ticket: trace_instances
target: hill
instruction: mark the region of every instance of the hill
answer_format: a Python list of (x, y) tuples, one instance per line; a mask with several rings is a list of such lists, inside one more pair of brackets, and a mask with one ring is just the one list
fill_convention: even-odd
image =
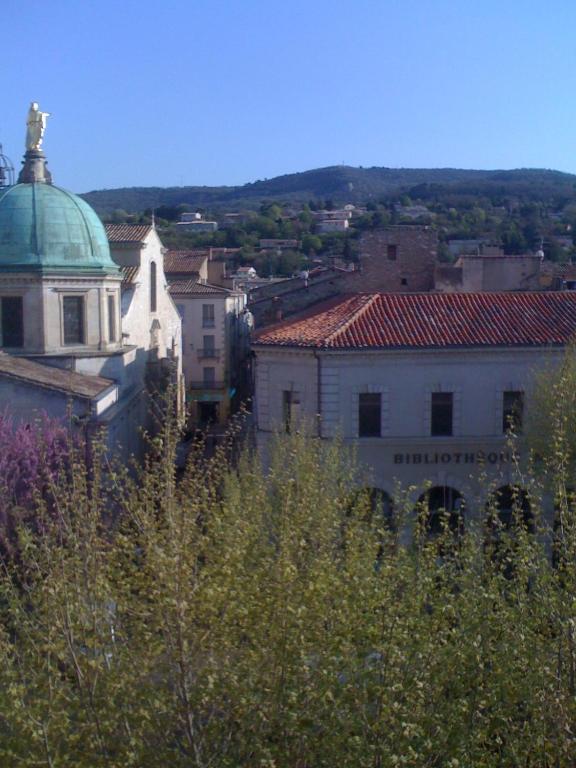
[(416, 199), (441, 201), (485, 197), (496, 203), (513, 197), (521, 201), (541, 201), (561, 205), (576, 198), (576, 176), (558, 171), (537, 169), (498, 170), (426, 169), (358, 168), (346, 166), (332, 166), (258, 181), (240, 186), (136, 187), (93, 191), (83, 194), (83, 198), (102, 215), (120, 209), (130, 212), (138, 212), (163, 205), (187, 204), (199, 208), (234, 210), (256, 208), (262, 203), (274, 200), (284, 202), (303, 203), (313, 199), (330, 199), (336, 203), (359, 203), (407, 194)]

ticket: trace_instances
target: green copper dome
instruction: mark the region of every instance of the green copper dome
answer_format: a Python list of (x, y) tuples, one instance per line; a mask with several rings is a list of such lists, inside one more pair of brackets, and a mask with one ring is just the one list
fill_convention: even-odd
[(120, 270), (111, 257), (105, 229), (93, 209), (79, 197), (49, 183), (20, 183), (0, 191), (0, 271), (67, 271), (116, 273)]

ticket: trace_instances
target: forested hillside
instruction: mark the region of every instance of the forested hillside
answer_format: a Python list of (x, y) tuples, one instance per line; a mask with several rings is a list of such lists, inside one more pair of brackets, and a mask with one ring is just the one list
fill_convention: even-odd
[(200, 208), (235, 210), (258, 207), (267, 200), (301, 203), (316, 199), (330, 199), (337, 203), (356, 203), (385, 199), (405, 194), (414, 199), (456, 203), (471, 197), (487, 197), (495, 204), (512, 197), (522, 201), (541, 201), (557, 205), (563, 205), (576, 199), (576, 176), (552, 170), (526, 169), (499, 171), (447, 169), (395, 169), (379, 167), (359, 168), (344, 166), (333, 166), (254, 182), (240, 186), (209, 187), (205, 186), (167, 187), (137, 187), (92, 191), (82, 195), (101, 215), (120, 209), (129, 212), (138, 212), (163, 205), (170, 206), (184, 204)]

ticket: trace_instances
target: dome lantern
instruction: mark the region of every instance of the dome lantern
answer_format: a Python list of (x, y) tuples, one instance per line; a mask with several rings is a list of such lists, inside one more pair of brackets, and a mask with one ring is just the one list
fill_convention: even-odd
[(119, 274), (119, 268), (112, 259), (104, 227), (94, 210), (81, 198), (52, 184), (52, 177), (46, 166), (47, 160), (41, 147), (48, 113), (40, 111), (36, 102), (32, 102), (27, 118), (26, 150), (17, 185), (0, 188), (0, 271), (27, 271)]

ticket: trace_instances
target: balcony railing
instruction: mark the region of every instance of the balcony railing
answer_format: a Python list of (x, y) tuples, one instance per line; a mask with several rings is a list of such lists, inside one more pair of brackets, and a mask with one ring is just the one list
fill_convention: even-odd
[(188, 388), (196, 390), (200, 389), (209, 390), (218, 390), (227, 388), (229, 386), (227, 381), (221, 380), (215, 380), (209, 381), (205, 380), (195, 381), (191, 381), (187, 380), (186, 384)]
[(206, 348), (199, 348), (197, 351), (197, 355), (198, 359), (207, 359), (220, 360), (220, 350), (212, 347), (208, 347)]

